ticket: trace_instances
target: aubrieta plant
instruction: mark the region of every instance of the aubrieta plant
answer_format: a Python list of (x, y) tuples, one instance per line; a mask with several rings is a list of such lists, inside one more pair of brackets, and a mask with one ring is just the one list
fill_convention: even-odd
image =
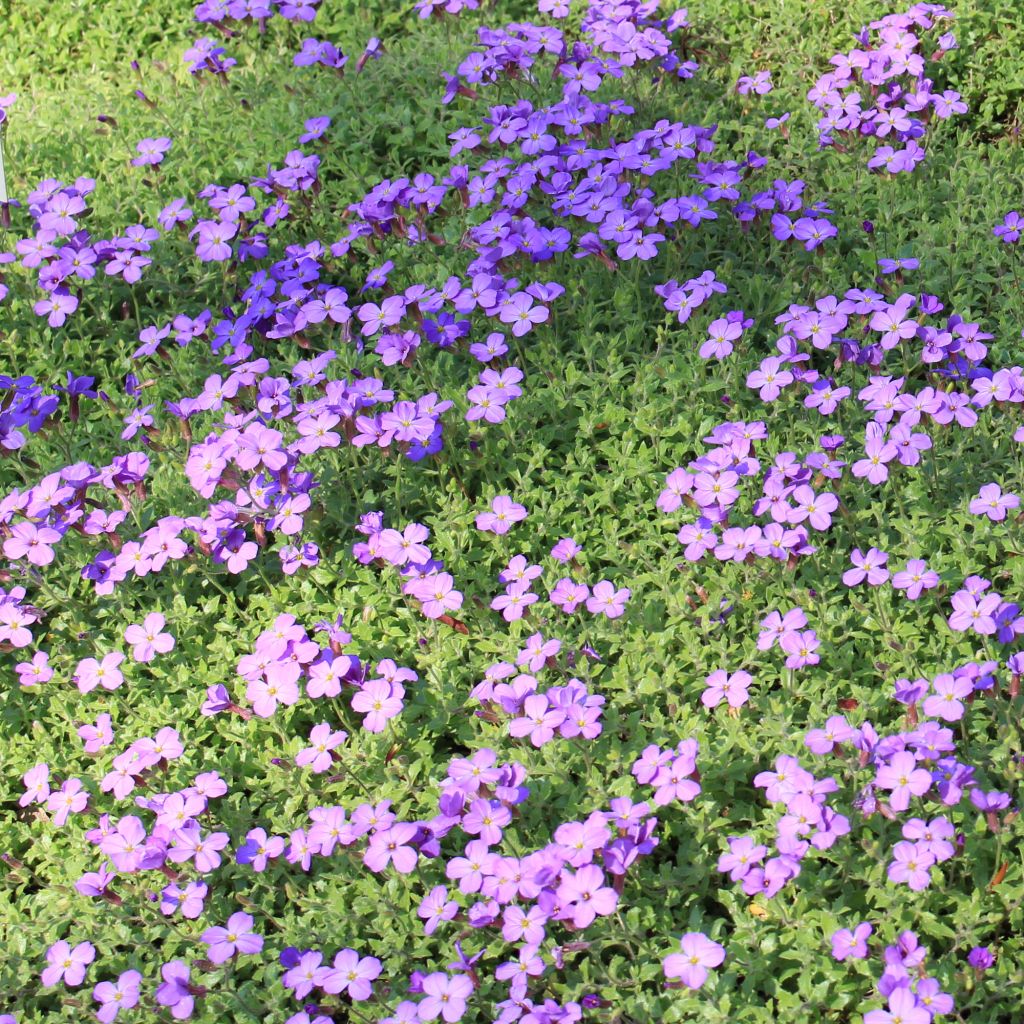
[[(203, 0), (175, 89), (247, 110), (253, 63), (265, 59), (285, 77), (292, 133), (220, 163), (218, 181), (204, 180), (189, 162), (194, 146), (138, 65), (131, 133), (106, 114), (130, 202), (97, 175), (47, 177), (0, 203), (0, 312), (9, 374), (0, 377), (0, 648), (6, 665), (0, 808), (3, 884), (14, 916), (0, 953), (0, 1022), (224, 1020), (279, 1024), (863, 1021), (864, 1024), (1012, 1023), (1024, 1004), (1022, 773), (1024, 368), (1018, 365), (1019, 302), (1011, 327), (964, 298), (952, 266), (940, 268), (926, 245), (886, 247), (820, 164), (842, 165), (889, 202), (882, 239), (897, 237), (896, 191), (934, 148), (949, 154), (939, 122), (969, 114), (941, 59), (957, 47), (953, 12), (936, 3), (878, 15), (854, 37), (852, 48), (800, 70), (737, 54), (733, 67), (704, 67), (717, 61), (713, 11), (670, 9), (656, 0), (416, 0), (395, 36), (356, 39), (329, 0)], [(388, 109), (383, 74), (424, 44), (440, 54), (419, 153), (404, 155), (398, 129), (381, 160), (338, 142), (349, 120)], [(977, 229), (994, 260), (1020, 237), (1016, 210)], [(765, 117), (767, 100), (806, 95), (822, 115)], [(0, 132), (22, 109), (0, 96)], [(27, 345), (90, 359), (32, 358)]]

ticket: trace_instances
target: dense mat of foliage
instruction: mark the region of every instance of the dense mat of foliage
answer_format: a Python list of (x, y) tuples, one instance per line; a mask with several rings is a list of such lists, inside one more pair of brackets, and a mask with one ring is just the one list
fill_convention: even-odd
[[(1011, 1024), (1024, 1004), (1024, 867), (1021, 844), (1024, 422), (1021, 353), (1019, 84), (999, 7), (788, 5), (782, 14), (743, 2), (680, 11), (653, 0), (417, 0), (411, 9), (336, 0), (213, 0), (61, 4), (44, 48), (32, 55), (33, 17), (13, 12), (1, 61), (6, 194), (0, 195), (0, 646), (6, 676), (0, 721), (0, 1022), (174, 1020), (287, 1022), (818, 1022)], [(40, 85), (39, 59), (61, 72)]]

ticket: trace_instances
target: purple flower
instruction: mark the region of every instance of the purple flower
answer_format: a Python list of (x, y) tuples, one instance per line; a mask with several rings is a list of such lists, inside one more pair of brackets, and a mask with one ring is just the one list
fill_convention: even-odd
[(762, 96), (773, 90), (770, 70), (757, 71), (753, 76), (745, 75), (739, 78), (736, 88), (738, 93), (746, 95), (752, 92)]
[(758, 864), (763, 861), (768, 851), (766, 845), (756, 845), (753, 839), (745, 837), (728, 837), (729, 852), (721, 855), (717, 865), (717, 870), (721, 872), (729, 872), (731, 881), (741, 881)]
[(879, 1009), (870, 1011), (863, 1016), (864, 1024), (930, 1024), (932, 1018), (929, 1010), (919, 1004), (914, 994), (906, 987), (897, 987), (888, 995), (888, 1010)]
[(173, 960), (161, 966), (162, 983), (158, 986), (155, 994), (156, 1002), (161, 1006), (170, 1007), (171, 1015), (176, 1019), (187, 1019), (192, 1013), (195, 1001), (190, 983), (190, 969), (183, 960)]
[(214, 964), (224, 963), (237, 954), (255, 954), (263, 949), (263, 938), (252, 931), (253, 917), (243, 912), (236, 912), (229, 918), (225, 927), (214, 926), (205, 930), (201, 936), (201, 941), (208, 945), (207, 957)]
[(971, 629), (981, 635), (993, 635), (997, 630), (996, 618), (1002, 601), (1000, 595), (994, 593), (976, 597), (963, 589), (953, 595), (951, 599), (953, 610), (947, 621), (950, 628), (959, 632)]
[(785, 664), (788, 669), (796, 669), (819, 663), (820, 657), (816, 652), (820, 642), (814, 630), (793, 630), (782, 635), (779, 641), (780, 648), (788, 655)]
[(494, 498), (491, 504), (491, 511), (478, 514), (475, 520), (476, 529), (483, 531), (489, 531), (499, 535), (507, 533), (513, 524), (521, 521), (527, 517), (527, 511), (525, 507), (515, 502), (508, 495), (501, 495)]
[(573, 560), (582, 553), (582, 548), (571, 538), (562, 538), (551, 548), (551, 557), (557, 561), (563, 563), (567, 563)]
[(974, 692), (974, 685), (970, 680), (950, 674), (944, 674), (936, 677), (933, 683), (934, 692), (923, 701), (922, 709), (926, 715), (940, 718), (946, 721), (958, 721), (963, 717), (964, 709), (963, 700)]
[(876, 775), (875, 784), (880, 789), (891, 790), (890, 803), (893, 810), (902, 811), (908, 809), (911, 796), (921, 796), (931, 788), (932, 782), (931, 772), (917, 767), (917, 760), (914, 754), (908, 751), (900, 751), (893, 755), (889, 763), (880, 767)]
[(843, 961), (850, 957), (857, 959), (865, 959), (868, 955), (867, 940), (873, 932), (873, 926), (867, 922), (863, 922), (856, 925), (852, 931), (848, 929), (839, 929), (831, 936), (832, 954), (837, 961)]
[(509, 298), (507, 302), (503, 303), (499, 318), (501, 322), (512, 325), (512, 332), (515, 337), (520, 337), (531, 331), (534, 326), (547, 321), (549, 317), (549, 311), (546, 306), (534, 304), (534, 298), (526, 292), (519, 292)]
[(928, 569), (926, 563), (919, 559), (913, 559), (908, 562), (905, 570), (895, 573), (892, 578), (892, 586), (897, 590), (902, 590), (906, 592), (906, 597), (911, 600), (917, 600), (925, 590), (932, 589), (939, 585), (940, 579), (938, 573)]
[(165, 887), (161, 893), (160, 911), (166, 916), (171, 916), (180, 909), (183, 916), (188, 919), (197, 919), (202, 912), (205, 898), (208, 892), (208, 887), (204, 882), (191, 881), (183, 889), (173, 883)]
[(142, 975), (138, 971), (128, 970), (121, 973), (116, 982), (107, 981), (98, 983), (93, 990), (93, 997), (102, 1006), (97, 1012), (97, 1019), (103, 1024), (109, 1024), (116, 1019), (120, 1011), (134, 1008), (139, 1003)]
[(178, 197), (162, 209), (157, 217), (158, 222), (165, 231), (170, 231), (176, 224), (188, 222), (193, 217), (193, 212), (187, 205), (187, 200)]
[(875, 548), (870, 548), (865, 555), (860, 548), (855, 548), (851, 554), (851, 561), (855, 568), (848, 570), (843, 574), (842, 582), (849, 587), (855, 586), (865, 581), (871, 586), (878, 586), (886, 582), (889, 578), (889, 572), (886, 566), (888, 554)]
[(794, 378), (793, 374), (787, 370), (783, 369), (784, 361), (778, 357), (771, 356), (764, 359), (757, 370), (751, 372), (746, 379), (747, 388), (758, 389), (761, 400), (767, 402), (772, 401), (780, 395), (783, 388), (793, 382)]
[(417, 826), (407, 823), (397, 823), (391, 827), (374, 833), (363, 858), (363, 863), (373, 872), (383, 871), (389, 864), (393, 864), (396, 870), (402, 874), (411, 874), (415, 869), (418, 858), (417, 851), (410, 844), (418, 832)]
[(325, 992), (329, 994), (347, 993), (354, 1002), (364, 1001), (373, 997), (372, 982), (381, 975), (382, 967), (381, 961), (372, 956), (360, 957), (356, 951), (346, 948), (338, 952), (334, 959), (332, 968), (320, 968), (317, 972), (317, 984)]
[(967, 960), (971, 967), (978, 971), (983, 971), (993, 966), (994, 962), (994, 957), (987, 946), (979, 946), (971, 949), (968, 955)]
[(1005, 809), (1010, 806), (1011, 798), (1008, 794), (997, 791), (986, 792), (973, 787), (970, 791), (970, 798), (973, 805), (982, 812), (988, 814)]
[(136, 144), (136, 149), (139, 155), (131, 160), (133, 166), (160, 165), (172, 145), (171, 139), (164, 137), (158, 138), (145, 138)]
[(230, 258), (232, 254), (231, 240), (235, 237), (238, 231), (238, 223), (230, 222), (202, 220), (197, 225), (190, 233), (190, 238), (194, 238), (198, 233), (199, 239), (196, 245), (196, 255), (202, 262), (222, 262)]
[(434, 887), (421, 903), (417, 911), (418, 915), (425, 920), (425, 934), (431, 936), (441, 922), (453, 919), (458, 912), (458, 904), (448, 899), (448, 892), (446, 886), (440, 885)]
[(1019, 507), (1020, 499), (1017, 495), (1010, 493), (1002, 493), (1000, 486), (994, 482), (982, 486), (977, 497), (971, 500), (968, 511), (975, 515), (986, 515), (991, 521), (996, 522), (1004, 520), (1008, 511)]
[(261, 872), (266, 868), (269, 861), (284, 854), (285, 844), (284, 838), (279, 836), (269, 837), (263, 828), (256, 828), (249, 831), (246, 836), (246, 841), (236, 850), (236, 862), (242, 864), (251, 864), (254, 871)]
[(1005, 244), (1014, 244), (1019, 240), (1024, 229), (1024, 219), (1018, 211), (1011, 211), (1006, 214), (1002, 223), (993, 228), (993, 234)]
[(47, 316), (47, 322), (51, 327), (56, 328), (63, 326), (69, 315), (75, 311), (79, 304), (78, 298), (70, 293), (63, 287), (57, 287), (47, 297), (35, 303), (33, 309), (37, 316)]
[(890, 274), (901, 271), (917, 269), (921, 263), (917, 258), (908, 257), (894, 259), (882, 258), (877, 261), (880, 268), (883, 274)]
[(41, 973), (41, 982), (44, 987), (53, 987), (63, 980), (68, 987), (76, 987), (84, 981), (87, 967), (95, 960), (96, 952), (95, 948), (89, 941), (80, 942), (72, 948), (67, 941), (60, 940), (49, 947), (46, 954), (48, 965)]
[(300, 144), (316, 140), (322, 137), (331, 124), (331, 118), (326, 116), (321, 116), (308, 119), (304, 122), (304, 133), (299, 137), (298, 141)]

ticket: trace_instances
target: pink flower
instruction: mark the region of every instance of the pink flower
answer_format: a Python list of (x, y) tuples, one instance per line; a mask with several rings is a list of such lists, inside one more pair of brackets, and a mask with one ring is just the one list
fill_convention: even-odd
[(547, 696), (534, 694), (525, 698), (523, 705), (523, 717), (514, 719), (509, 725), (509, 734), (515, 738), (529, 736), (532, 745), (539, 748), (552, 739), (555, 731), (565, 722), (566, 714), (564, 709), (551, 707)]
[(252, 703), (254, 712), (258, 717), (267, 718), (273, 715), (279, 703), (289, 707), (298, 701), (300, 695), (297, 679), (276, 676), (273, 680), (266, 678), (258, 678), (247, 685), (246, 696)]
[(383, 679), (367, 680), (352, 699), (351, 705), (354, 710), (366, 716), (363, 720), (363, 726), (368, 732), (377, 733), (383, 731), (388, 720), (398, 715), (403, 707), (402, 698), (405, 692), (400, 683), (390, 683)]
[(801, 608), (797, 607), (786, 612), (784, 616), (777, 611), (770, 612), (761, 623), (761, 631), (758, 636), (757, 645), (758, 650), (768, 650), (787, 633), (801, 629), (807, 625), (806, 615)]
[(549, 600), (567, 614), (572, 614), (590, 596), (590, 590), (587, 585), (577, 583), (569, 577), (563, 577), (557, 581), (554, 587), (549, 593)]
[(511, 813), (507, 807), (495, 800), (477, 799), (472, 801), (463, 818), (462, 827), (467, 834), (480, 836), (481, 840), (491, 845), (496, 845), (501, 841), (504, 828), (512, 821)]
[(473, 983), (469, 978), (463, 975), (450, 976), (442, 972), (436, 972), (426, 976), (421, 983), (425, 997), (420, 1003), (418, 1010), (420, 1021), (427, 1022), (434, 1020), (440, 1015), (447, 1024), (453, 1024), (465, 1014), (467, 1001), (473, 992)]
[(429, 561), (431, 555), (429, 547), (424, 543), (429, 538), (429, 530), (418, 523), (410, 523), (403, 532), (393, 529), (381, 530), (378, 541), (378, 549), (381, 556), (393, 565), (401, 566), (411, 562), (416, 565)]
[(153, 660), (158, 653), (167, 653), (175, 647), (175, 639), (171, 634), (163, 632), (166, 619), (162, 614), (154, 612), (147, 615), (141, 625), (133, 624), (128, 626), (124, 635), (126, 642), (133, 645), (133, 658), (140, 663), (147, 663)]
[(113, 741), (113, 733), (111, 723), (111, 714), (102, 712), (98, 717), (95, 725), (83, 725), (77, 731), (79, 738), (83, 741), (85, 752), (92, 754), (110, 745)]
[(873, 314), (869, 324), (871, 329), (883, 333), (880, 342), (883, 349), (893, 348), (903, 340), (911, 338), (917, 333), (919, 324), (906, 316), (916, 300), (912, 295), (905, 293), (898, 298), (896, 302)]
[(863, 959), (868, 956), (867, 940), (873, 932), (873, 926), (867, 922), (858, 923), (852, 931), (848, 929), (839, 929), (831, 936), (832, 954), (835, 960), (842, 962), (848, 958)]
[(655, 786), (654, 803), (659, 806), (664, 806), (676, 800), (686, 803), (694, 800), (701, 793), (701, 785), (692, 778), (696, 771), (695, 759), (697, 746), (695, 740), (683, 741), (691, 748), (671, 758), (667, 765), (657, 773), (651, 784)]
[(411, 874), (415, 869), (418, 858), (417, 850), (409, 845), (418, 832), (417, 825), (399, 822), (391, 827), (377, 832), (372, 836), (362, 861), (372, 872), (381, 872), (390, 862), (400, 874)]
[(463, 594), (454, 588), (454, 579), (449, 573), (440, 572), (412, 580), (404, 586), (404, 592), (421, 601), (421, 610), (424, 616), (430, 619), (438, 619), (449, 612), (458, 610), (463, 605)]
[(83, 788), (82, 782), (76, 778), (65, 780), (59, 791), (51, 792), (47, 800), (47, 809), (54, 813), (54, 824), (58, 827), (62, 827), (66, 822), (70, 814), (84, 810), (88, 803), (89, 795)]
[(528, 582), (518, 582), (509, 585), (505, 594), (499, 595), (493, 599), (490, 606), (493, 610), (501, 611), (503, 619), (508, 622), (521, 620), (529, 606), (538, 600), (538, 595), (530, 591)]
[(816, 496), (814, 492), (810, 487), (805, 485), (795, 488), (792, 497), (797, 506), (790, 514), (789, 522), (796, 524), (807, 520), (814, 529), (825, 530), (831, 526), (832, 520), (831, 513), (838, 509), (838, 500), (835, 495), (827, 492)]
[(971, 629), (981, 635), (993, 635), (997, 630), (996, 618), (1002, 598), (996, 593), (976, 597), (962, 589), (952, 596), (951, 603), (954, 610), (948, 619), (948, 626), (955, 631), (964, 631)]
[[(852, 472), (855, 477), (862, 478), (866, 477), (870, 483), (877, 485), (888, 479), (889, 472), (886, 464), (898, 456), (899, 452), (898, 446), (890, 441), (885, 441), (882, 435), (878, 430), (867, 435), (865, 446), (865, 458), (856, 462), (852, 466)], [(869, 428), (877, 425), (869, 423)]]
[(974, 692), (974, 686), (970, 680), (956, 677), (951, 674), (944, 674), (936, 677), (933, 683), (934, 693), (925, 699), (922, 706), (925, 715), (941, 718), (946, 721), (958, 721), (963, 717), (964, 711), (963, 700)]
[(561, 917), (572, 922), (576, 928), (587, 928), (597, 916), (606, 916), (614, 912), (618, 902), (618, 895), (613, 888), (604, 885), (604, 875), (601, 869), (595, 865), (582, 866), (573, 876), (565, 873), (556, 893), (558, 902), (565, 908)]
[(46, 763), (38, 763), (21, 777), (26, 790), (19, 799), (19, 806), (25, 807), (33, 803), (45, 803), (50, 795), (49, 780), (50, 769)]
[(331, 750), (337, 747), (348, 738), (348, 734), (343, 731), (333, 732), (329, 723), (320, 723), (312, 729), (309, 736), (310, 747), (303, 749), (295, 758), (296, 765), (301, 766), (309, 765), (314, 773), (321, 773), (328, 770), (332, 762)]
[(81, 693), (88, 693), (99, 685), (108, 690), (114, 690), (121, 686), (124, 680), (123, 674), (118, 667), (124, 660), (124, 655), (117, 652), (111, 652), (104, 656), (101, 661), (91, 658), (84, 659), (78, 663), (73, 676)]
[(446, 886), (440, 885), (433, 888), (420, 904), (417, 913), (425, 922), (424, 932), (427, 936), (433, 934), (440, 922), (453, 919), (458, 912), (458, 906), (455, 902), (448, 899), (448, 892)]
[(191, 821), (184, 826), (174, 831), (172, 840), (167, 852), (167, 859), (175, 863), (183, 863), (193, 859), (195, 869), (201, 873), (210, 873), (220, 866), (222, 859), (218, 853), (228, 844), (230, 838), (227, 833), (219, 832), (209, 834), (204, 837), (197, 822)]
[(494, 498), (491, 504), (491, 511), (478, 514), (475, 521), (477, 529), (483, 531), (489, 531), (499, 535), (507, 533), (513, 524), (527, 518), (527, 511), (524, 506), (514, 502), (509, 496), (501, 495)]
[(566, 563), (571, 561), (582, 553), (582, 547), (571, 538), (562, 538), (555, 544), (551, 550), (551, 557), (559, 562)]
[(51, 546), (61, 540), (61, 533), (49, 526), (38, 526), (30, 522), (20, 522), (11, 527), (11, 536), (4, 541), (3, 552), (6, 557), (12, 559), (26, 558), (31, 563), (37, 566), (44, 566), (50, 564), (55, 556)]
[(30, 662), (21, 662), (15, 666), (19, 677), (19, 684), (24, 687), (36, 686), (47, 682), (53, 678), (54, 672), (49, 663), (49, 654), (44, 651), (37, 651)]
[(795, 630), (783, 634), (779, 641), (779, 646), (788, 655), (785, 664), (788, 669), (796, 669), (819, 663), (820, 657), (815, 650), (821, 645), (814, 630), (799, 631)]
[(725, 950), (723, 946), (707, 938), (703, 933), (692, 932), (683, 935), (680, 941), (681, 952), (668, 955), (663, 962), (663, 969), (667, 979), (680, 981), (687, 987), (695, 990), (701, 987), (707, 979), (708, 969), (719, 966), (725, 960)]
[(587, 609), (593, 614), (603, 614), (610, 619), (615, 619), (624, 614), (625, 607), (631, 595), (631, 590), (627, 588), (616, 589), (613, 583), (607, 580), (601, 580), (592, 587), (591, 595), (586, 602)]
[(731, 708), (737, 708), (745, 704), (748, 699), (748, 689), (752, 682), (752, 677), (746, 671), (739, 671), (730, 675), (725, 670), (719, 669), (707, 676), (705, 682), (706, 688), (701, 697), (702, 703), (709, 708), (714, 708), (725, 698)]

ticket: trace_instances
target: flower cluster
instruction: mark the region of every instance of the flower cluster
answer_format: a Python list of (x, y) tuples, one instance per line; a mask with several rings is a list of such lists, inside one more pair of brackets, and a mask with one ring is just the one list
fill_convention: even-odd
[[(926, 77), (928, 66), (922, 37), (953, 17), (952, 13), (940, 4), (917, 4), (904, 14), (890, 14), (869, 24), (856, 38), (857, 48), (830, 58), (835, 69), (821, 76), (808, 93), (808, 99), (824, 114), (818, 123), (821, 146), (839, 145), (837, 137), (871, 136), (881, 141), (868, 160), (868, 166), (892, 174), (912, 171), (924, 159), (925, 151), (919, 140), (925, 137), (930, 118), (947, 119), (968, 111), (958, 92), (951, 90), (933, 91), (934, 82)], [(952, 33), (939, 34), (932, 62), (958, 45)], [(870, 95), (873, 106), (865, 107), (861, 88)]]

